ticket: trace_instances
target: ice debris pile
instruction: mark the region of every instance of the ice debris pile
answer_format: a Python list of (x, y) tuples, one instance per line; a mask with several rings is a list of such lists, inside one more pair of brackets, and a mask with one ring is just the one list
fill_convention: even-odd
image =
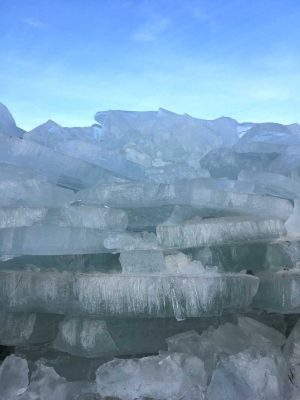
[(299, 400), (300, 396), (300, 311), (300, 126), (269, 123), (241, 123), (225, 117), (210, 121), (172, 113), (163, 109), (153, 112), (106, 111), (96, 113), (94, 126), (82, 128), (63, 128), (51, 120), (29, 132), (19, 129), (5, 105), (0, 105), (0, 341), (4, 361), (0, 366), (0, 400), (33, 400), (151, 399), (162, 400)]

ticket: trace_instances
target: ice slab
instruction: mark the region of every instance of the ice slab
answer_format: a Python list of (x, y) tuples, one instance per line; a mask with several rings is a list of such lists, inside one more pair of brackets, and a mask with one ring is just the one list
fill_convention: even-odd
[(199, 209), (200, 215), (211, 215), (214, 211), (220, 212), (221, 211), (237, 215), (242, 214), (253, 215), (275, 216), (280, 219), (286, 220), (291, 213), (293, 208), (292, 203), (287, 200), (269, 196), (263, 196), (233, 191), (228, 191), (213, 189), (209, 187), (210, 185), (201, 181), (196, 180), (183, 183), (171, 184), (139, 183), (127, 183), (96, 185), (91, 188), (79, 191), (76, 198), (88, 204), (105, 205), (117, 208), (150, 208), (177, 205), (194, 207)]
[(27, 362), (25, 359), (11, 355), (6, 358), (0, 366), (0, 398), (4, 400), (15, 400), (21, 396), (26, 390), (29, 382), (28, 379), (28, 375), (29, 371)]
[(103, 243), (107, 235), (107, 232), (95, 229), (85, 228), (64, 227), (52, 225), (35, 225), (30, 227), (12, 228), (0, 229), (0, 254), (5, 255), (62, 255), (110, 252), (104, 247)]
[(300, 180), (293, 179), (281, 174), (268, 172), (255, 172), (244, 170), (242, 170), (238, 177), (239, 180), (248, 182), (252, 182), (255, 184), (254, 191), (259, 194), (266, 195), (276, 196), (288, 199), (294, 199), (300, 196)]
[(93, 358), (109, 354), (114, 354), (118, 353), (118, 349), (112, 337), (107, 328), (107, 325), (105, 321), (94, 319), (85, 319), (67, 317), (59, 324), (59, 331), (53, 343), (53, 347), (58, 350), (83, 357), (89, 357)]
[(106, 182), (119, 181), (116, 177), (108, 171), (102, 168), (78, 159), (64, 155), (44, 146), (29, 140), (0, 136), (0, 158), (2, 163), (25, 167), (39, 170), (46, 176), (50, 182), (72, 189), (77, 190), (91, 186), (98, 182)]
[(2, 207), (21, 207), (19, 206), (28, 207), (50, 207), (54, 208), (70, 204), (74, 199), (72, 191), (59, 187), (47, 182), (32, 179), (16, 180), (18, 179), (2, 180), (0, 178), (0, 188), (1, 192), (0, 205)]
[(120, 253), (120, 263), (122, 267), (122, 273), (147, 273), (162, 272), (166, 270), (165, 262), (162, 250), (137, 250), (133, 251), (124, 251)]
[(300, 318), (296, 323), (294, 327), (288, 337), (286, 344), (284, 348), (284, 354), (289, 363), (293, 366), (299, 365), (300, 363)]
[(79, 128), (64, 128), (52, 121), (47, 122), (35, 128), (31, 131), (25, 134), (26, 139), (39, 143), (68, 156), (76, 158), (98, 166), (119, 176), (127, 179), (140, 180), (144, 179), (144, 170), (142, 166), (135, 162), (135, 159), (131, 160), (126, 157), (121, 149), (115, 148), (109, 148), (110, 139), (108, 145), (104, 143), (102, 138), (103, 130), (100, 125), (95, 124), (94, 126)]
[(251, 351), (246, 351), (228, 357), (221, 360), (213, 373), (212, 378), (207, 390), (206, 400), (239, 400), (243, 399), (256, 400), (281, 400), (287, 398), (287, 370), (286, 365), (283, 359), (280, 355), (267, 355), (256, 354)]
[(299, 295), (300, 287), (300, 271), (296, 269), (294, 270), (286, 271), (284, 270), (276, 272), (263, 273), (259, 274), (260, 282), (258, 291), (253, 301), (253, 306), (268, 311), (287, 314), (300, 312), (300, 299)]
[(290, 241), (289, 237), (285, 240), (281, 240), (269, 243), (267, 247), (265, 258), (265, 267), (272, 271), (279, 271), (283, 269), (289, 269), (298, 268), (300, 261), (300, 241)]
[(152, 356), (139, 359), (119, 360), (114, 360), (100, 367), (97, 371), (96, 376), (97, 392), (103, 396), (109, 396), (129, 400), (143, 398), (177, 400), (204, 400), (207, 381), (203, 363), (199, 358), (190, 355), (173, 353), (164, 355)]
[(268, 240), (282, 236), (286, 233), (283, 223), (280, 220), (272, 219), (273, 220), (243, 217), (226, 217), (222, 218), (210, 218), (201, 220), (193, 219), (182, 224), (162, 224), (157, 226), (156, 230), (158, 243), (165, 248), (189, 248), (212, 245), (217, 245), (256, 241)]
[(39, 312), (80, 315), (90, 314), (89, 315), (125, 317), (141, 317), (145, 316), (162, 317), (172, 316), (181, 319), (188, 317), (209, 316), (216, 316), (226, 311), (230, 312), (247, 308), (258, 288), (258, 278), (249, 275), (205, 273), (194, 275), (147, 274), (143, 275), (88, 273), (90, 274), (65, 272), (5, 271), (0, 271), (0, 306), (10, 311), (23, 312)]

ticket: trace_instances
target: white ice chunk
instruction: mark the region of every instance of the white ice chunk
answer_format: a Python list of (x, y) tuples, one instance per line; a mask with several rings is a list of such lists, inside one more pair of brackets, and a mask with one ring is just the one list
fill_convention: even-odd
[(281, 400), (287, 398), (287, 371), (286, 364), (280, 355), (270, 355), (266, 356), (250, 351), (246, 351), (228, 357), (221, 360), (213, 373), (211, 381), (207, 391), (207, 400), (239, 400), (243, 399), (252, 400)]
[(142, 398), (177, 400), (204, 400), (207, 379), (203, 363), (199, 358), (190, 355), (173, 353), (164, 355), (152, 356), (139, 359), (119, 360), (114, 360), (100, 367), (96, 373), (97, 391), (103, 396), (110, 396), (127, 400)]

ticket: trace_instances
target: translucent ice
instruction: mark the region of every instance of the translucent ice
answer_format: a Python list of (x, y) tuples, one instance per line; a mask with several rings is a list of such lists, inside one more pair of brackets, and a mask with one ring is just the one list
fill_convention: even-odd
[(0, 367), (0, 398), (4, 400), (15, 400), (26, 391), (29, 382), (28, 379), (28, 375), (29, 371), (27, 362), (25, 359), (13, 355), (6, 357)]
[(222, 218), (212, 218), (200, 220), (195, 219), (182, 224), (173, 224), (169, 225), (165, 224), (158, 225), (156, 231), (159, 244), (167, 248), (189, 248), (216, 244), (220, 245), (222, 244), (239, 243), (245, 241), (259, 241), (279, 237), (285, 234), (285, 229), (283, 223), (279, 220), (269, 220), (241, 217), (226, 217)]
[(246, 351), (227, 357), (220, 361), (213, 373), (211, 381), (207, 391), (207, 400), (239, 400), (243, 399), (252, 400), (281, 400), (286, 398), (287, 392), (287, 370), (285, 362), (280, 355), (265, 356), (251, 351)]
[(31, 312), (70, 313), (77, 315), (85, 314), (116, 317), (134, 316), (138, 317), (153, 316), (159, 317), (173, 316), (180, 319), (187, 317), (210, 316), (220, 315), (223, 311), (232, 311), (247, 308), (257, 290), (258, 284), (258, 278), (249, 275), (209, 273), (194, 275), (147, 274), (143, 275), (117, 274), (53, 272), (15, 271), (0, 271), (0, 306), (10, 310), (22, 312), (30, 310)]
[(120, 253), (120, 261), (122, 268), (122, 272), (127, 273), (145, 273), (162, 272), (166, 269), (165, 262), (162, 250), (137, 250), (133, 251), (124, 251)]
[(106, 322), (95, 319), (90, 319), (70, 318), (66, 317), (60, 324), (58, 334), (53, 343), (53, 348), (72, 354), (84, 357), (90, 357), (94, 358), (108, 354), (118, 353), (118, 349), (107, 328)]
[(283, 270), (276, 272), (262, 273), (259, 275), (260, 281), (259, 289), (254, 299), (253, 304), (256, 307), (269, 311), (280, 313), (298, 313), (300, 310), (300, 299), (299, 295), (300, 285), (300, 271), (296, 269), (288, 271)]
[(185, 354), (174, 353), (170, 354), (127, 360), (114, 360), (102, 366), (98, 369), (96, 374), (97, 390), (102, 396), (114, 396), (123, 400), (130, 400), (139, 398), (143, 398), (177, 400), (204, 400), (207, 379), (203, 363), (199, 358)]

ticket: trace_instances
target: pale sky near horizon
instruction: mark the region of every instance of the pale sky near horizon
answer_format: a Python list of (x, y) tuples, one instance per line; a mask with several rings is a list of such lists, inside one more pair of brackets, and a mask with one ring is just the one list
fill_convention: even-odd
[(82, 126), (92, 124), (96, 111), (111, 109), (140, 110), (155, 110), (162, 107), (178, 113), (187, 113), (196, 117), (211, 119), (226, 115), (241, 121), (270, 121), (286, 123), (300, 122), (300, 1), (294, 0), (74, 0), (0, 0), (0, 100), (9, 108), (20, 127), (28, 130), (51, 118), (63, 126)]

